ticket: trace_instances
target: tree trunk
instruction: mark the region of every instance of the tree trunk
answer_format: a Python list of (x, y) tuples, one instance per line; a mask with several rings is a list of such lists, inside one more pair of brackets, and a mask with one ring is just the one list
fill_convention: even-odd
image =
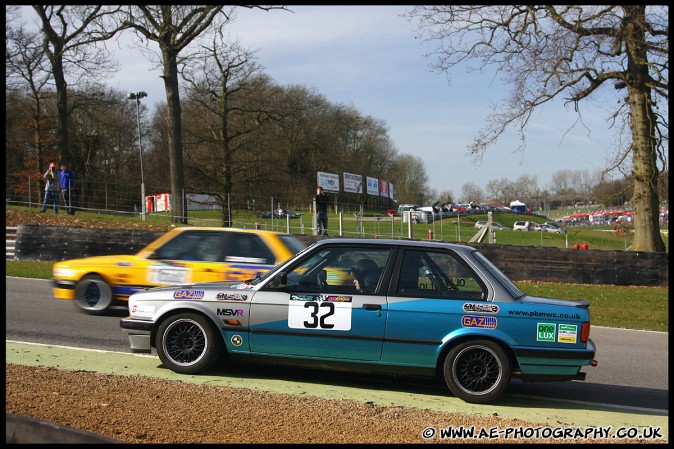
[(659, 198), (657, 192), (658, 173), (656, 155), (654, 127), (650, 124), (654, 123), (655, 117), (650, 106), (650, 97), (647, 92), (630, 92), (629, 97), (631, 116), (631, 128), (633, 140), (633, 167), (632, 172), (634, 183), (634, 191), (632, 199), (634, 214), (635, 235), (632, 247), (633, 251), (666, 252), (665, 246), (660, 235), (659, 224)]
[(53, 63), (53, 75), (56, 88), (57, 118), (57, 144), (59, 155), (61, 161), (66, 161), (69, 165), (73, 166), (72, 156), (70, 152), (68, 120), (68, 106), (67, 83), (65, 80), (62, 63), (58, 60)]
[(632, 247), (633, 251), (662, 252), (666, 251), (659, 229), (659, 200), (657, 187), (658, 177), (655, 125), (657, 118), (653, 111), (649, 83), (648, 62), (644, 26), (645, 20), (645, 7), (638, 5), (624, 7), (629, 18), (625, 32), (625, 40), (628, 58), (627, 77), (628, 103), (630, 110), (630, 126), (632, 137), (633, 166), (632, 171), (634, 186), (632, 201), (634, 212), (635, 235)]
[(187, 224), (186, 201), (186, 193), (184, 187), (184, 175), (182, 145), (181, 116), (177, 63), (177, 55), (162, 50), (164, 72), (163, 77), (167, 99), (168, 115), (168, 131), (170, 178), (171, 194), (172, 222), (177, 223)]

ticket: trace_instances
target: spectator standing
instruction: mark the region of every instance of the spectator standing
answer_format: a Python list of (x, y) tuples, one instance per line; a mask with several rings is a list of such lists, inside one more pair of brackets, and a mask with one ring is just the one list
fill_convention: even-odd
[(314, 200), (316, 207), (317, 235), (328, 235), (328, 212), (329, 198), (325, 192), (322, 186), (318, 186), (316, 195), (314, 196)]
[(584, 241), (582, 245), (581, 246), (581, 250), (588, 250), (588, 244)]
[(575, 249), (580, 249), (580, 246), (578, 242), (577, 241), (573, 247)]
[(64, 206), (68, 214), (74, 215), (75, 213), (73, 205), (74, 193), (74, 175), (72, 171), (66, 163), (62, 162), (60, 166), (60, 187), (61, 193), (63, 197), (64, 202)]
[(59, 200), (59, 170), (54, 161), (51, 161), (48, 169), (43, 175), (45, 182), (45, 193), (41, 211), (42, 213), (46, 212), (46, 208), (50, 202), (53, 203), (53, 210), (55, 214), (58, 214)]

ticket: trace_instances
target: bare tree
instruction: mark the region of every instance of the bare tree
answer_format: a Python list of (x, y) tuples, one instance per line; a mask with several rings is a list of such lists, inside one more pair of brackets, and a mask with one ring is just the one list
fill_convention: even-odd
[(668, 6), (627, 5), (591, 6), (513, 5), (482, 6), (460, 5), (423, 5), (414, 7), (407, 16), (416, 18), (423, 38), (440, 41), (435, 68), (446, 72), (458, 65), (473, 59), (481, 60), (481, 69), (494, 64), (499, 72), (507, 74), (507, 80), (514, 88), (505, 106), (495, 110), (490, 116), (486, 127), (469, 147), (469, 153), (479, 159), (487, 147), (495, 143), (508, 127), (517, 126), (521, 140), (520, 150), (525, 146), (524, 130), (534, 110), (558, 97), (574, 105), (578, 115), (578, 123), (582, 123), (581, 101), (614, 91), (619, 97), (611, 118), (618, 131), (628, 130), (632, 140), (616, 151), (626, 156), (631, 153), (634, 185), (635, 235), (633, 250), (665, 252), (665, 247), (659, 232), (658, 219), (658, 163), (666, 166), (668, 130), (667, 102), (668, 98)]
[(598, 184), (598, 180), (601, 178), (601, 174), (593, 174), (587, 170), (578, 170), (578, 175), (576, 179), (576, 184), (575, 186), (576, 194), (579, 195), (585, 204), (589, 204), (593, 199), (593, 193), (596, 188)]
[[(19, 102), (21, 106), (26, 112), (26, 116), (31, 117), (30, 126), (33, 135), (32, 147), (28, 153), (24, 155), (25, 166), (21, 168), (28, 170), (28, 174), (38, 185), (42, 183), (42, 179), (38, 177), (45, 169), (47, 155), (45, 153), (45, 148), (51, 141), (43, 129), (44, 116), (43, 105), (43, 100), (52, 93), (48, 88), (49, 75), (48, 64), (39, 32), (30, 32), (21, 25), (17, 27), (13, 26), (17, 17), (12, 20), (7, 20), (6, 29), (6, 90), (21, 92), (29, 91), (26, 101)], [(11, 9), (6, 18), (11, 19)]]
[(396, 195), (401, 203), (423, 203), (426, 198), (426, 193), (428, 190), (428, 180), (423, 161), (417, 156), (406, 154), (401, 154), (395, 161), (393, 166), (391, 178), (396, 180), (395, 188), (396, 190)]
[[(173, 212), (172, 222), (187, 223), (185, 197), (182, 140), (181, 109), (178, 76), (178, 70), (180, 55), (193, 41), (208, 30), (218, 15), (222, 14), (225, 21), (229, 21), (234, 11), (235, 7), (225, 9), (225, 5), (133, 5), (127, 7), (127, 16), (123, 26), (133, 29), (141, 38), (157, 43), (160, 51), (164, 85), (166, 93), (168, 110), (168, 130), (170, 177), (172, 198), (171, 205)], [(284, 8), (280, 7), (258, 7), (266, 10)], [(257, 6), (244, 6), (250, 8)]]
[(238, 153), (255, 150), (249, 147), (247, 136), (261, 128), (271, 118), (270, 106), (265, 97), (274, 94), (266, 77), (261, 75), (261, 68), (254, 60), (253, 53), (242, 48), (238, 42), (229, 43), (225, 41), (221, 25), (212, 42), (202, 46), (192, 55), (191, 60), (181, 71), (182, 78), (186, 81), (189, 101), (197, 109), (192, 115), (197, 119), (194, 127), (186, 127), (186, 143), (192, 142), (194, 148), (185, 153), (194, 156), (189, 167), (198, 174), (191, 184), (198, 189), (208, 190), (208, 186), (218, 185), (217, 191), (208, 191), (219, 199), (223, 205), (222, 226), (231, 226), (231, 213), (227, 199), (234, 191), (233, 179), (236, 171), (245, 172), (244, 160)]
[(476, 184), (471, 182), (467, 182), (462, 187), (462, 198), (464, 203), (472, 202), (481, 203), (483, 199), (483, 192), (481, 188)]
[(452, 191), (450, 190), (444, 190), (438, 194), (437, 199), (442, 205), (453, 203), (454, 203), (454, 196)]
[(514, 192), (519, 199), (527, 203), (530, 207), (534, 207), (531, 203), (532, 199), (535, 197), (538, 190), (538, 180), (536, 175), (521, 175), (513, 182)]
[(564, 170), (559, 170), (553, 173), (549, 186), (556, 196), (562, 201), (562, 205), (568, 206), (574, 201), (575, 195), (573, 180), (573, 170), (563, 169)]
[(84, 77), (101, 77), (107, 72), (113, 71), (115, 67), (103, 43), (115, 35), (118, 30), (109, 20), (118, 7), (102, 5), (32, 5), (40, 20), (42, 29), (43, 48), (51, 66), (51, 71), (56, 89), (58, 135), (57, 133), (57, 144), (60, 158), (74, 165), (73, 158), (70, 149), (68, 119), (69, 110), (67, 77), (76, 85)]

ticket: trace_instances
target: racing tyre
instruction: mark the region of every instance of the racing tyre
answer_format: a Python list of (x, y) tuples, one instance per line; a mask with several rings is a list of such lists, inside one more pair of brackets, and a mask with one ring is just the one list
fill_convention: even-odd
[(487, 340), (474, 340), (461, 343), (450, 350), (447, 355), (444, 364), (443, 372), (446, 384), (454, 395), (469, 403), (483, 404), (493, 401), (506, 391), (509, 385), (511, 377), (510, 362), (505, 352), (497, 343)]
[(158, 356), (164, 365), (176, 373), (187, 374), (196, 374), (206, 371), (216, 363), (221, 353), (222, 341), (220, 334), (214, 329), (209, 320), (201, 315), (193, 313), (183, 313), (168, 318), (159, 326), (156, 337), (156, 347)]
[(75, 303), (79, 310), (90, 315), (102, 315), (107, 313), (113, 302), (112, 290), (109, 284), (99, 275), (88, 275), (77, 283), (75, 289)]

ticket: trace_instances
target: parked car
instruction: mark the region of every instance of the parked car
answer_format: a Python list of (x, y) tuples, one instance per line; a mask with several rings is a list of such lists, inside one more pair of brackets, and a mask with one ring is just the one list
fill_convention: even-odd
[(505, 393), (513, 376), (526, 381), (584, 380), (583, 366), (594, 365), (595, 346), (590, 337), (589, 302), (543, 298), (526, 295), (475, 248), (465, 245), (413, 240), (339, 238), (322, 240), (251, 282), (237, 283), (215, 282), (155, 288), (136, 293), (129, 298), (129, 315), (119, 323), (129, 339), (131, 352), (151, 353), (153, 347), (164, 366), (177, 373), (193, 375), (205, 372), (226, 354), (228, 362), (261, 363), (404, 375), (441, 376), (453, 394), (469, 403), (489, 403)]
[(541, 227), (540, 225), (534, 222), (530, 221), (516, 221), (513, 225), (513, 230), (518, 231), (538, 231), (542, 228)]
[[(497, 230), (510, 230), (510, 228), (502, 225), (500, 223), (496, 222), (492, 222), (492, 229)], [(485, 220), (480, 220), (476, 222), (474, 226), (477, 228), (480, 228), (486, 225), (487, 221)]]
[(209, 281), (242, 281), (263, 273), (306, 247), (297, 237), (270, 231), (230, 228), (180, 227), (167, 232), (134, 255), (120, 255), (98, 256), (54, 262), (52, 283), (54, 298), (74, 300), (75, 305), (83, 312), (94, 315), (106, 314), (112, 306), (125, 303), (129, 296), (148, 287)]
[(566, 234), (567, 232), (566, 228), (565, 228), (558, 223), (554, 222), (546, 222), (541, 225), (541, 230), (548, 232), (556, 233), (561, 234)]
[(504, 226), (497, 222), (492, 222), (492, 228), (496, 230), (511, 230), (511, 228)]
[[(273, 218), (279, 219), (283, 219), (288, 217), (292, 219), (299, 218), (303, 215), (288, 210), (286, 209), (280, 208), (273, 211)], [(259, 218), (268, 218), (266, 219), (272, 218), (272, 212), (265, 211), (261, 211), (258, 215)]]

